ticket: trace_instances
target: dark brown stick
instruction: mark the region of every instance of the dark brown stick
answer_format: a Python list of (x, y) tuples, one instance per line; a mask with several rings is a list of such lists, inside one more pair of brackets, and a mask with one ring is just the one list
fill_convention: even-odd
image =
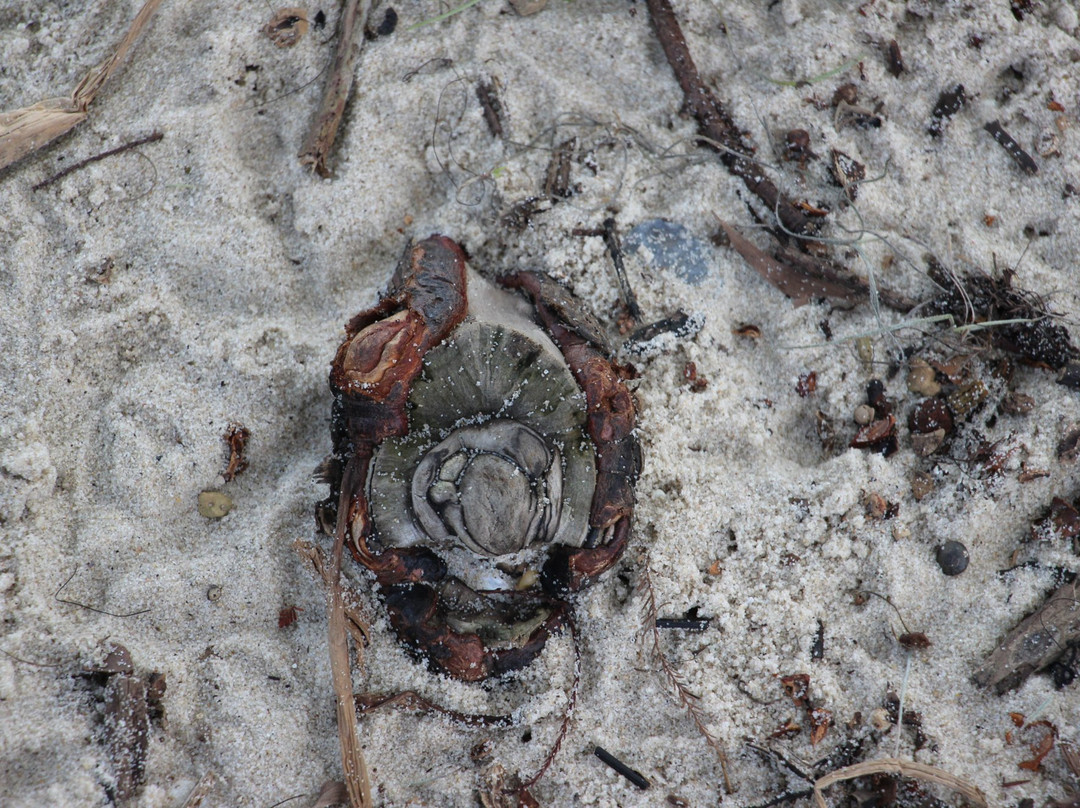
[(811, 233), (813, 228), (810, 219), (777, 189), (759, 164), (748, 156), (753, 152), (752, 146), (746, 142), (723, 106), (701, 79), (669, 0), (646, 0), (657, 36), (685, 97), (686, 106), (698, 122), (700, 133), (719, 146), (713, 145), (720, 155), (721, 160), (731, 173), (741, 178), (749, 190), (760, 198), (777, 216), (786, 229), (797, 234)]
[(489, 726), (508, 727), (513, 725), (513, 717), (508, 715), (468, 714), (457, 711), (441, 706), (422, 696), (414, 690), (407, 690), (387, 695), (371, 693), (355, 694), (358, 714), (366, 714), (385, 706), (392, 706), (404, 710), (413, 710), (425, 712), (435, 712), (446, 716), (452, 720), (473, 727), (485, 727)]
[(327, 159), (334, 142), (349, 95), (353, 81), (355, 64), (363, 39), (362, 32), (366, 26), (372, 0), (349, 0), (342, 15), (340, 37), (319, 111), (313, 122), (299, 156), (302, 165), (312, 167), (321, 177), (329, 177), (331, 173), (327, 164)]
[(68, 175), (90, 164), (143, 145), (161, 140), (164, 134), (157, 131), (147, 136), (124, 144), (117, 147), (92, 156), (76, 163), (66, 168), (32, 187), (31, 191), (38, 191), (54, 183)]
[(1038, 174), (1038, 166), (1032, 158), (1009, 133), (1004, 130), (999, 121), (995, 120), (984, 125), (984, 129), (992, 135), (995, 140), (1000, 144), (1021, 169), (1030, 175)]

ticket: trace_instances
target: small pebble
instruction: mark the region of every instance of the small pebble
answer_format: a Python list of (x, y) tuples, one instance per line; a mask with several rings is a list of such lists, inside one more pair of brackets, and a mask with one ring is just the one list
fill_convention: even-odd
[(709, 275), (714, 262), (712, 249), (704, 242), (695, 236), (682, 224), (661, 219), (653, 219), (640, 223), (629, 231), (623, 241), (624, 251), (629, 254), (643, 248), (650, 254), (649, 264), (651, 268), (671, 271), (682, 280), (693, 285), (702, 283)]
[(870, 713), (870, 723), (877, 731), (887, 731), (892, 725), (888, 712), (885, 708), (878, 707)]
[(934, 483), (933, 478), (929, 473), (920, 471), (914, 473), (911, 478), (911, 488), (913, 496), (917, 501), (920, 501), (926, 496), (930, 494), (934, 488)]
[(969, 557), (967, 549), (962, 543), (950, 540), (938, 547), (936, 555), (937, 562), (945, 575), (954, 576), (961, 574), (968, 567)]
[(212, 602), (217, 602), (221, 597), (223, 593), (223, 588), (221, 585), (213, 584), (208, 587), (206, 594), (207, 599)]
[(867, 404), (861, 404), (855, 408), (853, 417), (856, 423), (863, 426), (870, 424), (874, 420), (875, 414), (874, 408)]
[(926, 396), (935, 396), (941, 391), (941, 385), (936, 381), (934, 369), (921, 359), (913, 359), (907, 379), (907, 386), (910, 391)]
[(233, 505), (231, 498), (221, 492), (209, 491), (202, 491), (198, 497), (198, 513), (202, 516), (209, 519), (220, 519), (227, 515), (230, 511)]

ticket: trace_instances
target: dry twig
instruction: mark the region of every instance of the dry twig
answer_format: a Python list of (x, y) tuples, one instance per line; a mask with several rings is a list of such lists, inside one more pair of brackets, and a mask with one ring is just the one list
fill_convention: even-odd
[(784, 228), (797, 234), (805, 234), (813, 231), (810, 219), (786, 197), (766, 175), (764, 169), (748, 155), (753, 154), (753, 147), (747, 143), (721, 103), (703, 81), (693, 60), (669, 0), (647, 0), (648, 8), (660, 43), (683, 92), (687, 108), (697, 121), (702, 135), (719, 151), (721, 160), (730, 172), (743, 180), (747, 188), (761, 199), (778, 217)]
[(329, 177), (331, 173), (326, 161), (333, 146), (353, 82), (355, 65), (363, 40), (363, 34), (371, 8), (371, 0), (349, 0), (342, 13), (340, 37), (319, 111), (311, 126), (299, 156), (302, 165), (312, 167), (321, 177)]
[(914, 761), (895, 758), (883, 758), (852, 765), (832, 772), (818, 779), (814, 784), (813, 797), (817, 808), (828, 808), (821, 791), (837, 782), (880, 773), (893, 774), (942, 785), (968, 798), (978, 808), (987, 808), (986, 798), (979, 789), (970, 783), (936, 767)]
[(868, 290), (853, 280), (821, 276), (815, 277), (802, 268), (783, 263), (759, 249), (731, 226), (716, 218), (733, 247), (761, 277), (792, 299), (796, 307), (804, 305), (815, 297), (827, 297), (849, 302), (856, 302), (869, 296)]
[(160, 4), (162, 0), (147, 0), (136, 16), (127, 33), (109, 58), (89, 72), (77, 86), (69, 97), (47, 99), (31, 106), (0, 114), (0, 170), (14, 163), (60, 137), (87, 118), (89, 106), (100, 89), (122, 62), (133, 44)]
[(94, 155), (69, 166), (50, 177), (32, 186), (31, 191), (38, 191), (54, 183), (73, 172), (93, 163), (143, 145), (161, 140), (164, 135), (160, 132), (155, 132), (150, 135), (122, 144), (122, 145)]
[(203, 799), (209, 794), (215, 784), (216, 779), (213, 771), (207, 771), (199, 780), (188, 795), (181, 807), (182, 808), (199, 808), (202, 804)]
[(363, 715), (385, 706), (392, 706), (402, 710), (411, 710), (423, 712), (436, 712), (464, 725), (476, 727), (490, 726), (507, 727), (513, 725), (513, 717), (506, 715), (472, 714), (464, 713), (441, 706), (422, 696), (414, 690), (407, 690), (387, 695), (372, 693), (356, 694), (358, 712)]
[[(349, 499), (357, 471), (355, 458), (345, 470), (338, 510), (338, 517), (329, 566), (325, 565), (324, 560), (316, 548), (304, 542), (295, 542), (293, 547), (312, 562), (329, 587), (328, 600), (328, 636), (333, 682), (336, 698), (336, 708), (344, 778), (349, 797), (350, 808), (369, 808), (373, 805), (369, 774), (358, 737), (356, 706), (353, 689), (348, 644), (350, 619), (341, 582), (341, 573), (345, 536), (348, 527)], [(358, 665), (362, 665), (362, 643), (358, 641), (356, 651)]]
[(643, 558), (641, 565), (642, 573), (638, 584), (639, 591), (645, 600), (645, 621), (641, 633), (642, 637), (651, 639), (651, 653), (671, 685), (681, 704), (710, 748), (712, 748), (719, 760), (726, 793), (734, 793), (727, 769), (727, 756), (722, 744), (706, 727), (704, 713), (700, 705), (700, 698), (690, 691), (681, 676), (672, 663), (662, 651), (660, 631), (657, 627), (656, 622), (658, 612), (647, 558)]

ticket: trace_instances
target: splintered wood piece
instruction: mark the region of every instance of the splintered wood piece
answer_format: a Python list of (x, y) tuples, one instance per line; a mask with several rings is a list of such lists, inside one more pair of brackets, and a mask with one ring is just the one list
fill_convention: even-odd
[(60, 137), (87, 118), (89, 106), (100, 89), (122, 62), (130, 49), (160, 4), (162, 0), (147, 0), (136, 16), (126, 34), (110, 57), (89, 72), (77, 86), (69, 97), (50, 98), (28, 107), (0, 113), (0, 170), (14, 163)]
[(110, 677), (105, 689), (105, 732), (110, 756), (114, 766), (116, 798), (122, 801), (133, 796), (143, 779), (149, 732), (149, 719), (147, 709), (147, 692), (145, 683), (137, 677), (125, 674), (117, 674)]
[(314, 171), (324, 178), (331, 176), (327, 161), (335, 139), (353, 83), (355, 65), (363, 40), (362, 32), (366, 26), (371, 7), (371, 0), (349, 0), (344, 9), (340, 23), (341, 33), (319, 111), (310, 128), (299, 156), (302, 165), (312, 167)]
[(800, 307), (816, 297), (835, 298), (849, 302), (855, 302), (865, 298), (867, 293), (854, 282), (844, 283), (837, 279), (813, 276), (790, 265), (781, 262), (762, 251), (727, 223), (718, 219), (719, 223), (734, 248), (760, 276), (793, 300), (795, 306)]
[(767, 176), (763, 167), (749, 156), (755, 150), (748, 144), (726, 110), (702, 79), (692, 57), (679, 24), (669, 0), (647, 0), (647, 5), (658, 39), (685, 97), (686, 107), (698, 122), (699, 130), (713, 148), (719, 152), (721, 160), (729, 172), (742, 179), (747, 188), (764, 202), (770, 213), (774, 212), (786, 229), (797, 234), (812, 232), (813, 226), (808, 216), (783, 195)]
[(1028, 676), (1048, 666), (1071, 644), (1080, 639), (1080, 578), (1055, 590), (1045, 603), (1011, 630), (998, 648), (993, 651), (973, 677), (974, 682), (981, 687), (993, 687), (998, 694), (1018, 687)]

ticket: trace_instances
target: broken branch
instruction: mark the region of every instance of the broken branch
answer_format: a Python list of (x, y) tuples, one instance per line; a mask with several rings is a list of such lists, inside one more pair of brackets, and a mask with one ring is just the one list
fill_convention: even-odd
[(321, 106), (298, 156), (302, 165), (311, 167), (323, 178), (332, 176), (327, 164), (327, 158), (333, 146), (353, 82), (355, 65), (363, 40), (362, 32), (366, 26), (372, 0), (349, 0), (342, 15), (340, 38), (330, 71)]
[(0, 114), (0, 170), (14, 163), (60, 137), (87, 118), (89, 106), (100, 89), (121, 63), (162, 0), (147, 0), (134, 19), (127, 33), (109, 58), (87, 73), (69, 97), (47, 99), (31, 106)]
[(784, 228), (797, 234), (806, 234), (813, 230), (810, 219), (779, 191), (758, 163), (748, 156), (754, 148), (746, 142), (723, 106), (701, 79), (669, 0), (647, 0), (647, 5), (660, 43), (685, 97), (686, 107), (697, 120), (700, 131), (720, 154), (720, 159), (730, 172), (742, 179), (748, 189), (762, 200), (778, 217)]

